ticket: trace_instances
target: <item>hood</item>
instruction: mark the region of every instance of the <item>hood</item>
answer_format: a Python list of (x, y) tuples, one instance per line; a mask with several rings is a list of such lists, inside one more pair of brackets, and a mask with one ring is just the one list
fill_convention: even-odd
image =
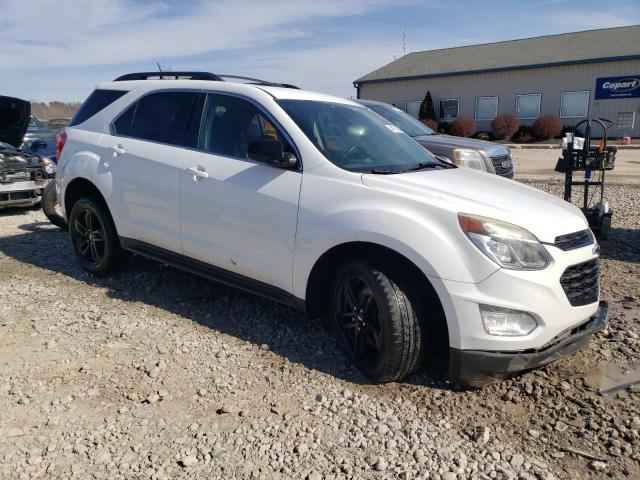
[(10, 97), (0, 96), (0, 142), (6, 143), (18, 149), (22, 143), (29, 124), (31, 109), (30, 102), (21, 99)]
[(422, 145), (426, 147), (437, 145), (446, 147), (457, 148), (461, 148), (482, 149), (486, 151), (489, 156), (501, 156), (509, 154), (508, 148), (502, 145), (482, 140), (448, 135), (434, 134), (436, 135), (430, 135), (414, 137), (415, 140)]
[(390, 175), (363, 174), (362, 181), (367, 186), (384, 190), (388, 193), (411, 197), (435, 208), (442, 208), (456, 213), (466, 213), (484, 216), (508, 222), (526, 229), (543, 242), (553, 243), (556, 236), (587, 229), (588, 224), (582, 212), (575, 206), (556, 197), (518, 182), (494, 175), (463, 168), (456, 169), (429, 170)]

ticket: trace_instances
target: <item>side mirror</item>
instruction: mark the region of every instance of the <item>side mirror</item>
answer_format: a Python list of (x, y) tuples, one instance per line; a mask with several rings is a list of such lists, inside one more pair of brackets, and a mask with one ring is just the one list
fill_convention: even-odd
[(297, 163), (295, 156), (288, 152), (284, 152), (284, 147), (282, 141), (269, 137), (263, 136), (250, 141), (247, 154), (248, 158), (257, 161), (263, 162), (276, 167), (288, 169), (293, 168)]

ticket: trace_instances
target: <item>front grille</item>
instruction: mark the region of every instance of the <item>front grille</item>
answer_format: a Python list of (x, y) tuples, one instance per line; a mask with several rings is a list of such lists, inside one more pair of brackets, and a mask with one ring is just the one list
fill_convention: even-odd
[[(503, 155), (499, 156), (490, 156), (496, 174), (503, 176), (510, 176), (513, 172), (513, 162), (510, 155)], [(502, 164), (504, 162), (508, 162), (508, 167), (503, 167)]]
[(580, 306), (593, 303), (598, 300), (599, 284), (599, 261), (597, 258), (586, 262), (568, 267), (564, 272), (560, 280), (563, 289), (569, 301), (572, 306)]
[(567, 251), (583, 247), (594, 243), (591, 230), (588, 229), (556, 237), (553, 245), (562, 250)]

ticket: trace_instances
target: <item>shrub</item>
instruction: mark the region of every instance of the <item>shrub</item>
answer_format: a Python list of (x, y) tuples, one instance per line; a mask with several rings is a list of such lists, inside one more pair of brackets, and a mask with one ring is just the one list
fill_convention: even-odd
[(457, 117), (451, 124), (450, 130), (450, 134), (455, 136), (468, 137), (472, 135), (476, 132), (476, 125), (475, 121), (468, 117)]
[(553, 138), (557, 136), (561, 133), (563, 127), (561, 121), (557, 117), (550, 115), (544, 115), (535, 120), (532, 126), (533, 131), (536, 136), (542, 139), (547, 140)]
[(431, 129), (437, 132), (438, 130), (438, 124), (435, 120), (431, 119), (422, 119), (421, 122)]
[(450, 132), (450, 123), (445, 121), (446, 122), (440, 122), (438, 125), (438, 132), (442, 134), (447, 134), (447, 136)]
[(436, 117), (432, 97), (430, 91), (427, 92), (424, 99), (421, 104), (419, 112), (419, 118), (421, 121), (430, 119), (435, 121)]
[(517, 141), (523, 143), (529, 143), (534, 141), (535, 137), (531, 126), (521, 125), (516, 132), (512, 138)]
[(515, 115), (511, 114), (503, 114), (495, 117), (491, 124), (491, 129), (493, 134), (496, 139), (510, 140), (514, 134), (518, 131), (519, 122)]

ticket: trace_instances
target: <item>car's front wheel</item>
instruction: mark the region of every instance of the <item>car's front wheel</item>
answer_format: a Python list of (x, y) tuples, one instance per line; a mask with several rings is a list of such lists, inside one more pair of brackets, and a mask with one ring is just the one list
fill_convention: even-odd
[(76, 258), (83, 268), (93, 274), (101, 276), (112, 272), (120, 268), (126, 256), (121, 248), (114, 224), (107, 210), (96, 198), (86, 197), (78, 200), (74, 205), (69, 216), (69, 231)]
[(421, 355), (422, 345), (418, 303), (402, 274), (395, 274), (389, 269), (382, 270), (364, 261), (347, 263), (336, 275), (333, 298), (333, 319), (339, 342), (345, 352), (360, 369), (370, 378), (379, 382), (397, 381), (407, 377), (417, 369)]

